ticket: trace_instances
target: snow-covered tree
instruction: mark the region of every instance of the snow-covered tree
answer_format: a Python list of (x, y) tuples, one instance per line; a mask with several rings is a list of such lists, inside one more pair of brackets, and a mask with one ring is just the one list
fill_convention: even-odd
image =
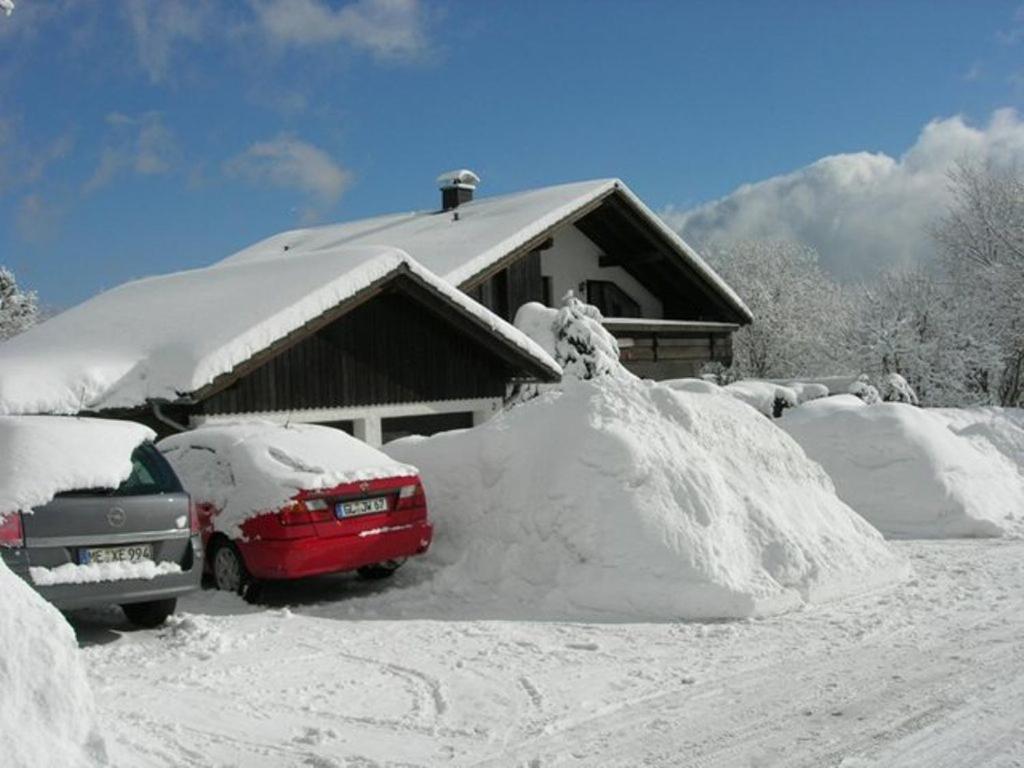
[(990, 400), (1005, 405), (1024, 405), (1024, 290), (1024, 176), (1019, 169), (1000, 167), (987, 163), (965, 161), (958, 164), (950, 174), (953, 204), (933, 232), (940, 251), (941, 262), (961, 311), (958, 320), (973, 340), (984, 344), (984, 356), (974, 362), (974, 376), (990, 395)]
[(14, 0), (0, 0), (0, 9), (6, 16), (10, 16), (13, 12), (15, 8)]
[(869, 405), (880, 403), (882, 399), (877, 388), (871, 384), (869, 378), (866, 374), (862, 374), (858, 379), (851, 383), (848, 389), (849, 394), (852, 394), (859, 398)]
[(725, 280), (747, 303), (754, 315), (754, 322), (735, 333), (733, 339), (734, 372), (744, 377), (770, 378), (832, 374), (847, 371), (849, 354), (843, 344), (849, 321), (849, 304), (839, 285), (821, 269), (816, 251), (796, 243), (781, 241), (743, 241), (727, 243), (711, 243), (704, 249), (708, 259)]
[(900, 375), (927, 405), (961, 405), (990, 402), (984, 381), (977, 373), (993, 350), (990, 340), (973, 334), (969, 323), (964, 322), (964, 309), (941, 272), (919, 268), (884, 271), (873, 284), (850, 294), (854, 309), (846, 346), (850, 349), (852, 366), (882, 382), (891, 374)]
[(919, 400), (916, 393), (904, 377), (897, 373), (889, 373), (883, 380), (880, 389), (880, 394), (883, 401), (888, 402), (898, 402), (913, 405), (919, 405)]
[(0, 266), (0, 341), (10, 338), (23, 331), (37, 322), (39, 313), (35, 292), (24, 291), (19, 288), (12, 272), (7, 268)]

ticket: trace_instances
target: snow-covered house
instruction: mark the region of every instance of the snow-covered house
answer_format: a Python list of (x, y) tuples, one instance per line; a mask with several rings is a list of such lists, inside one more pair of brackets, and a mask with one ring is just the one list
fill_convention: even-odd
[(607, 328), (618, 337), (625, 364), (638, 375), (662, 380), (694, 375), (709, 361), (731, 362), (731, 333), (753, 318), (741, 299), (692, 249), (617, 178), (565, 184), (489, 198), (473, 199), (479, 177), (464, 169), (438, 177), (442, 193), (441, 210), (402, 213), (278, 234), (228, 257), (223, 264), (237, 264), (284, 256), (300, 264), (307, 255), (322, 253), (344, 245), (386, 245), (400, 249), (504, 319), (512, 321), (519, 306), (531, 300), (555, 306), (568, 290), (602, 310)]
[(105, 292), (0, 345), (0, 413), (97, 413), (143, 420), (159, 431), (242, 416), (335, 425), (375, 445), (403, 434), (471, 426), (494, 412), (513, 383), (557, 381), (561, 369), (548, 354), (510, 323), (517, 308), (527, 301), (555, 302), (570, 289), (602, 308), (630, 366), (640, 374), (661, 378), (693, 374), (707, 360), (730, 361), (730, 332), (751, 318), (748, 309), (712, 271), (617, 179), (571, 184), (474, 201), (475, 175), (460, 171), (443, 177), (441, 210), (395, 215), (278, 234), (208, 267), (134, 281)]

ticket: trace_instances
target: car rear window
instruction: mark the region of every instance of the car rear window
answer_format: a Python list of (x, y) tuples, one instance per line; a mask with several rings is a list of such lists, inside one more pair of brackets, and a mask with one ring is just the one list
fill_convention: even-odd
[(113, 495), (128, 496), (180, 492), (182, 488), (177, 477), (166, 460), (152, 444), (147, 443), (138, 447), (132, 455), (132, 473), (119, 487)]
[(132, 470), (128, 478), (116, 489), (80, 489), (57, 494), (58, 498), (67, 497), (101, 495), (132, 496), (182, 492), (182, 487), (173, 470), (166, 460), (152, 444), (146, 443), (136, 448), (132, 455)]

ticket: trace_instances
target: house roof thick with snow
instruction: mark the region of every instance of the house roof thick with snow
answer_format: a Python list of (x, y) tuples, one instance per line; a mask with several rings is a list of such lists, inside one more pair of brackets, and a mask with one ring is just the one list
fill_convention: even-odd
[(740, 298), (690, 247), (618, 179), (604, 179), (565, 184), (464, 202), (454, 211), (424, 211), (388, 215), (338, 224), (289, 231), (275, 235), (227, 257), (221, 264), (242, 264), (283, 257), (298, 260), (353, 245), (398, 247), (451, 284), (468, 290), (531, 250), (541, 247), (555, 229), (571, 223), (608, 253), (630, 253), (621, 265), (645, 281), (671, 285), (681, 296), (695, 292), (718, 308), (721, 316), (742, 325), (751, 321), (753, 315)]
[(230, 260), (214, 266), (134, 281), (107, 291), (0, 345), (0, 413), (68, 413), (137, 407), (151, 400), (177, 401), (209, 395), (256, 368), (270, 358), (377, 295), (397, 281), (470, 336), (484, 344), (524, 378), (546, 381), (558, 379), (561, 368), (531, 339), (439, 277), (398, 248), (337, 243), (307, 254), (300, 265), (286, 255)]

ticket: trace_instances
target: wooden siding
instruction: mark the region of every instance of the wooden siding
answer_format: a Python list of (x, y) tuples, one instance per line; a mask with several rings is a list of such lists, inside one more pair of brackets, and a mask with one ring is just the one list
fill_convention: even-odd
[(199, 405), (199, 412), (210, 414), (285, 410), (503, 396), (506, 384), (514, 375), (508, 364), (463, 329), (431, 309), (405, 290), (391, 289), (365, 303), (257, 367), (229, 387), (208, 397)]
[(544, 287), (541, 272), (541, 257), (538, 249), (524, 255), (467, 292), (473, 298), (504, 319), (510, 321), (514, 319), (514, 314), (522, 304), (532, 301), (544, 302)]
[(660, 380), (696, 376), (705, 364), (714, 361), (727, 366), (732, 362), (732, 342), (730, 333), (672, 335), (650, 334), (630, 334), (620, 333), (621, 351), (621, 360), (628, 369), (639, 376)]

